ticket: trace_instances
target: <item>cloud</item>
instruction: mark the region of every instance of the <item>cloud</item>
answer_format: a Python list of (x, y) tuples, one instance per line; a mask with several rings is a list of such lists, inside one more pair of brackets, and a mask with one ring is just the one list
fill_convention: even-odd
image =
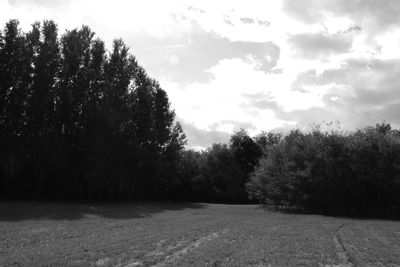
[(200, 8), (194, 7), (195, 6), (190, 6), (189, 5), (188, 10), (191, 10), (197, 12), (201, 14), (205, 14), (206, 12), (206, 11)]
[(282, 119), (295, 121), (301, 125), (305, 125), (315, 122), (340, 120), (348, 129), (364, 126), (385, 120), (392, 123), (396, 127), (400, 126), (400, 117), (396, 115), (400, 113), (400, 59), (383, 60), (379, 59), (347, 59), (340, 67), (336, 68), (328, 69), (319, 74), (314, 70), (309, 70), (299, 74), (296, 80), (293, 84), (293, 88), (300, 91), (313, 90), (317, 90), (322, 86), (326, 86), (327, 89), (323, 92), (323, 106), (302, 110), (294, 110), (287, 112), (280, 110), (275, 110), (277, 117)]
[[(177, 83), (162, 80), (161, 85), (168, 92), (172, 105), (176, 109), (176, 113), (187, 123), (190, 123), (197, 128), (206, 131), (220, 131), (230, 133), (241, 128), (246, 128), (252, 134), (256, 134), (262, 130), (269, 130), (289, 124), (293, 125), (293, 122), (289, 120), (283, 120), (275, 115), (275, 110), (280, 108), (285, 109), (292, 106), (302, 108), (308, 108), (319, 104), (319, 100), (313, 100), (313, 93), (300, 94), (292, 99), (289, 92), (278, 86), (273, 86), (274, 82), (273, 79), (281, 79), (280, 76), (285, 74), (266, 73), (254, 70), (253, 66), (250, 62), (237, 58), (235, 59), (225, 59), (221, 61), (215, 66), (208, 70), (213, 75), (213, 79), (208, 83), (197, 83), (181, 86)], [(192, 141), (188, 141), (190, 145), (195, 145)], [(294, 105), (292, 105), (292, 101), (299, 102)]]
[(230, 137), (230, 133), (222, 131), (214, 130), (206, 130), (198, 128), (192, 123), (187, 123), (181, 120), (182, 127), (189, 141), (189, 147), (205, 148), (209, 146), (214, 143), (225, 143), (229, 141)]
[(244, 18), (240, 18), (240, 20), (242, 23), (249, 24), (254, 24), (255, 22), (256, 21), (252, 18), (246, 17), (242, 17)]
[(328, 16), (334, 16), (341, 17), (346, 16), (351, 18), (356, 24), (364, 26), (374, 32), (381, 30), (385, 30), (400, 23), (398, 15), (400, 12), (400, 1), (396, 0), (387, 0), (383, 1), (369, 0), (362, 1), (356, 0), (332, 0), (328, 1), (312, 0), (283, 0), (283, 10), (297, 19), (306, 23), (320, 23)]
[(241, 129), (246, 129), (251, 131), (252, 130), (257, 129), (255, 125), (254, 125), (250, 122), (243, 122), (235, 120), (229, 119), (225, 119), (227, 120), (222, 120), (211, 124), (209, 128), (212, 130), (225, 129), (229, 129), (226, 131), (230, 132), (237, 131)]
[[(239, 58), (251, 62), (256, 70), (260, 70), (267, 73), (276, 66), (280, 54), (280, 50), (278, 46), (272, 42), (232, 41), (213, 32), (207, 32), (194, 22), (190, 22), (192, 29), (190, 32), (177, 36), (172, 36), (161, 38), (147, 34), (136, 35), (127, 40), (134, 45), (133, 52), (144, 66), (154, 77), (167, 77), (173, 81), (179, 82), (185, 84), (196, 82), (206, 83), (213, 79), (212, 74), (208, 70), (213, 66), (217, 65), (219, 61), (226, 59)], [(171, 56), (178, 59), (179, 63), (172, 65), (170, 60)], [(185, 21), (181, 23), (189, 23)]]
[[(248, 122), (241, 122), (233, 120), (222, 120), (213, 124), (207, 129), (203, 129), (199, 128), (193, 123), (185, 122), (185, 119), (180, 118), (181, 123), (184, 131), (189, 141), (189, 146), (202, 149), (207, 147), (214, 143), (227, 143), (229, 140), (232, 132), (237, 131), (241, 129), (245, 129), (249, 131), (254, 130), (255, 126)], [(224, 128), (225, 128), (228, 126), (233, 129), (228, 131), (218, 130)]]
[(263, 92), (259, 92), (255, 93), (246, 93), (242, 94), (242, 97), (248, 101), (242, 106), (249, 108), (264, 110), (264, 109), (275, 110), (279, 109), (279, 107), (277, 101), (275, 100), (269, 95)]
[(340, 34), (333, 35), (329, 35), (321, 33), (313, 34), (315, 33), (303, 33), (291, 36), (288, 41), (292, 46), (296, 52), (298, 56), (310, 59), (314, 59), (321, 56), (328, 56), (334, 54), (344, 53), (349, 51), (352, 46), (352, 38), (348, 36)]
[(271, 23), (269, 21), (255, 18), (247, 17), (241, 17), (240, 20), (241, 23), (248, 24), (258, 24), (258, 25), (267, 27), (271, 25)]
[(270, 22), (266, 20), (258, 19), (257, 22), (259, 25), (267, 27), (271, 25), (271, 23)]

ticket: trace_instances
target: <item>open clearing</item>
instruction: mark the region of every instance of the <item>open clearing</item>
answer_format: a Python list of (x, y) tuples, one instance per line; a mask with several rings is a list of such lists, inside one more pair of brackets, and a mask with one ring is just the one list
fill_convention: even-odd
[(400, 221), (364, 220), (313, 215), (285, 214), (277, 212), (267, 211), (257, 205), (187, 204), (165, 204), (149, 203), (127, 204), (68, 204), (9, 202), (2, 202), (0, 206), (0, 266), (153, 266), (339, 266), (400, 266)]

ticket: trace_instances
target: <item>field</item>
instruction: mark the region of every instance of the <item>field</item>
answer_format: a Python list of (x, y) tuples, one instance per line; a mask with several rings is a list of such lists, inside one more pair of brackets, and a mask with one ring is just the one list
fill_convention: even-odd
[(257, 205), (246, 205), (151, 203), (123, 204), (65, 204), (21, 202), (2, 202), (0, 206), (0, 266), (187, 266), (392, 266), (400, 266), (400, 222), (396, 221), (338, 218), (315, 215), (285, 214), (266, 210)]

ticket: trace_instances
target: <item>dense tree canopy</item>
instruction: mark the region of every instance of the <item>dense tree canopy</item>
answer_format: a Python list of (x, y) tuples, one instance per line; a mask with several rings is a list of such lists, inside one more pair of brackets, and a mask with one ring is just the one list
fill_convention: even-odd
[(251, 198), (278, 206), (290, 206), (307, 210), (327, 213), (367, 215), (399, 215), (400, 211), (400, 136), (398, 130), (392, 130), (390, 124), (382, 123), (372, 127), (367, 127), (354, 132), (346, 133), (338, 131), (324, 132), (317, 128), (307, 133), (296, 130), (291, 131), (277, 144), (271, 147), (268, 153), (261, 159), (259, 164), (251, 176), (247, 187)]
[(56, 24), (52, 20), (33, 24), (31, 32), (23, 33), (19, 28), (18, 20), (10, 20), (0, 34), (0, 90), (1, 168), (0, 191), (3, 196), (18, 196), (54, 199), (127, 199), (167, 197), (172, 185), (164, 173), (176, 173), (176, 162), (186, 141), (181, 127), (176, 121), (166, 93), (146, 72), (138, 63), (122, 40), (115, 40), (111, 52), (107, 52), (104, 44), (87, 26), (67, 31), (59, 38)]

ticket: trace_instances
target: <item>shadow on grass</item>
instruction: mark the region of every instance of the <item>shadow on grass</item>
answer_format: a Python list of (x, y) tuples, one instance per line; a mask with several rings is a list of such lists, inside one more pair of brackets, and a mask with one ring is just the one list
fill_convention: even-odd
[(0, 221), (12, 221), (35, 220), (41, 220), (45, 219), (56, 220), (76, 220), (87, 217), (94, 216), (98, 216), (106, 218), (122, 219), (141, 218), (150, 217), (158, 213), (169, 211), (189, 209), (198, 209), (205, 208), (207, 204), (194, 203), (148, 202), (133, 203), (91, 204), (63, 203), (31, 202), (14, 202), (0, 202)]

